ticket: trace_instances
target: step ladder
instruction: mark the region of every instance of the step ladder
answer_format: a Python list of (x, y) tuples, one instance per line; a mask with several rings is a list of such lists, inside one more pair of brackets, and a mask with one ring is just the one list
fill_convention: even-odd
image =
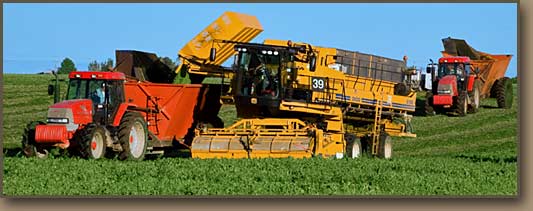
[(377, 99), (376, 103), (375, 112), (375, 116), (373, 128), (372, 133), (372, 155), (376, 155), (378, 154), (380, 137), (381, 127), (381, 118), (383, 106), (383, 100)]

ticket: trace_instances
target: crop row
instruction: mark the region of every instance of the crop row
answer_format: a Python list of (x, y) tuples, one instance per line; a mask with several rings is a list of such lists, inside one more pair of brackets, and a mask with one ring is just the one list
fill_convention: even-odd
[(438, 158), (422, 159), (407, 158), (388, 160), (371, 159), (365, 158), (357, 160), (344, 159), (338, 160), (314, 158), (310, 159), (268, 159), (234, 160), (161, 159), (141, 162), (117, 162), (112, 160), (94, 161), (60, 158), (46, 160), (7, 158), (4, 163), (4, 194), (11, 195), (169, 195), (482, 195), (517, 195), (517, 162), (465, 162), (461, 159)]

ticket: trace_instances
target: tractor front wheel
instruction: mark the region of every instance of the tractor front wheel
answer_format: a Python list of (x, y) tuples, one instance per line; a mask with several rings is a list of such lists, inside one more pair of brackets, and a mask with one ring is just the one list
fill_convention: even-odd
[(455, 112), (456, 112), (458, 116), (466, 116), (468, 107), (467, 97), (468, 97), (466, 93), (465, 92), (461, 92), (457, 98), (455, 108)]
[(85, 128), (81, 137), (80, 150), (81, 154), (83, 158), (94, 159), (99, 159), (103, 158), (106, 154), (106, 144), (105, 129), (98, 126), (92, 125)]
[(146, 152), (148, 138), (147, 131), (147, 127), (146, 123), (143, 118), (139, 113), (131, 112), (125, 114), (120, 124), (118, 133), (119, 141), (122, 147), (123, 151), (119, 155), (119, 160), (143, 160)]
[(433, 93), (431, 92), (426, 92), (426, 98), (424, 106), (424, 109), (426, 116), (432, 116), (436, 114), (435, 109), (433, 107)]

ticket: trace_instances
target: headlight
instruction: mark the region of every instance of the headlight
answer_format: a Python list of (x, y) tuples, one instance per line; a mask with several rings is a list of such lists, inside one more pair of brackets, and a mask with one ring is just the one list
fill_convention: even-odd
[(48, 118), (47, 121), (47, 123), (56, 123), (65, 124), (69, 123), (69, 122), (68, 118)]

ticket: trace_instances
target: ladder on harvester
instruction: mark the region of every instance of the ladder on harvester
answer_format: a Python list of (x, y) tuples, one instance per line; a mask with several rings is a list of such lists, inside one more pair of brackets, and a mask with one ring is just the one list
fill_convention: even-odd
[(383, 99), (376, 98), (375, 116), (373, 128), (372, 133), (372, 155), (376, 155), (378, 154), (380, 137), (381, 127), (381, 118), (383, 106), (382, 101), (383, 103)]

